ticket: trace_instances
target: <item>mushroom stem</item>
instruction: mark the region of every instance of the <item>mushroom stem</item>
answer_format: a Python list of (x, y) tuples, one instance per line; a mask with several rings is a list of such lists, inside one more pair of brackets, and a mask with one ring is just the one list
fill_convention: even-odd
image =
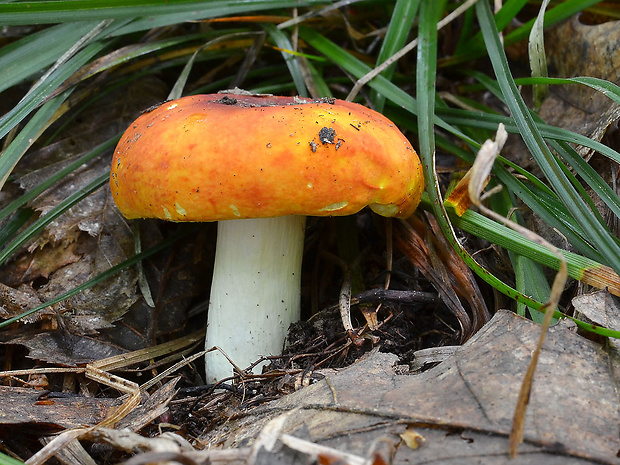
[[(206, 339), (206, 350), (216, 345), (223, 350), (237, 366), (244, 369), (263, 355), (277, 355), (281, 353), (289, 325), (300, 318), (300, 284), (305, 222), (305, 216), (285, 216), (274, 218), (228, 220), (219, 222), (214, 272), (210, 298)], [(232, 366), (218, 350), (206, 353), (206, 381), (210, 383), (232, 375)]]

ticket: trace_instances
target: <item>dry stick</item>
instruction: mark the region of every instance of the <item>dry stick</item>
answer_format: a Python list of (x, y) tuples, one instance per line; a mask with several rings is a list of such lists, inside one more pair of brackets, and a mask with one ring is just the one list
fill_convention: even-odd
[(341, 318), (345, 331), (350, 335), (354, 334), (354, 329), (352, 324), (350, 312), (351, 290), (352, 286), (351, 267), (347, 266), (345, 270), (343, 282), (339, 296), (339, 307)]
[[(526, 412), (529, 401), (534, 374), (545, 337), (556, 309), (567, 279), (567, 262), (560, 250), (535, 233), (485, 207), (482, 203), (481, 193), (492, 168), (494, 162), (507, 138), (507, 134), (504, 125), (500, 123), (497, 132), (495, 141), (486, 140), (477, 155), (471, 171), (472, 174), (468, 188), (468, 192), (473, 204), (477, 206), (482, 213), (500, 222), (518, 232), (527, 238), (549, 249), (560, 261), (560, 267), (554, 279), (550, 294), (549, 301), (543, 306), (545, 314), (538, 343), (534, 351), (526, 373), (524, 377), (518, 397), (513, 420), (512, 428), (509, 439), (509, 452), (512, 459), (516, 456), (518, 446), (523, 440)], [(485, 197), (493, 193), (492, 189)]]
[(393, 223), (392, 218), (387, 217), (386, 228), (386, 269), (387, 273), (385, 282), (384, 287), (385, 290), (388, 290), (390, 285), (392, 270), (393, 272)]
[[(360, 91), (363, 86), (369, 82), (395, 62), (417, 47), (418, 42), (417, 38), (406, 45), (393, 55), (358, 80), (348, 95), (345, 101), (352, 101)], [(474, 4), (478, 1), (476, 0), (468, 0), (436, 24), (438, 30), (439, 30), (462, 14)]]

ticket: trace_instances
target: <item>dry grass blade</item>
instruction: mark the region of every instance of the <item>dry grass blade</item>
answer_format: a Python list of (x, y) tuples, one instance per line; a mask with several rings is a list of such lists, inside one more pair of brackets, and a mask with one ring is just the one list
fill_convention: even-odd
[(145, 361), (177, 351), (192, 345), (201, 340), (204, 336), (199, 330), (187, 336), (165, 343), (143, 349), (93, 362), (92, 366), (99, 369), (109, 371)]
[[(193, 345), (203, 337), (197, 333), (182, 338), (156, 346), (96, 361), (86, 366), (85, 375), (92, 380), (128, 395), (120, 406), (115, 409), (102, 421), (96, 425), (85, 428), (79, 428), (68, 430), (57, 436), (36, 454), (31, 457), (26, 463), (30, 465), (37, 465), (42, 464), (74, 441), (92, 434), (100, 428), (107, 427), (112, 427), (122, 420), (139, 406), (141, 399), (141, 388), (136, 383), (110, 373), (108, 371), (128, 366), (176, 351)], [(173, 367), (177, 369), (193, 360), (196, 356), (187, 360), (183, 361)], [(159, 380), (164, 376), (169, 374), (174, 370), (170, 369), (155, 379)]]
[[(459, 321), (463, 343), (491, 318), (479, 288), (470, 270), (444, 239), (440, 232), (436, 219), (430, 215), (426, 216), (424, 222), (419, 215), (415, 215), (406, 220), (396, 222), (395, 241), (398, 248), (424, 275), (431, 282), (440, 295), (443, 302)], [(470, 316), (458, 297), (468, 302), (471, 312)]]
[(43, 464), (52, 457), (59, 451), (64, 448), (75, 440), (78, 439), (92, 429), (92, 428), (81, 428), (68, 430), (57, 436), (43, 448), (25, 462), (28, 465), (36, 465)]
[(295, 450), (314, 457), (325, 457), (334, 461), (329, 463), (344, 463), (348, 465), (368, 465), (369, 462), (364, 458), (356, 455), (336, 450), (332, 448), (307, 441), (287, 434), (283, 434), (280, 439), (285, 445)]
[[(79, 41), (59, 58), (53, 66), (48, 69), (44, 75), (40, 77), (38, 81), (33, 85), (26, 95), (22, 99), (22, 101), (26, 100), (35, 90), (43, 84), (50, 75), (59, 68), (81, 48), (87, 42), (98, 35), (105, 27), (111, 23), (111, 20), (105, 20), (100, 22), (98, 26), (93, 29), (87, 34), (82, 37)], [(54, 95), (57, 95), (62, 92), (58, 92)]]
[(41, 465), (69, 445), (75, 440), (81, 438), (95, 430), (101, 427), (113, 426), (132, 411), (139, 405), (141, 398), (139, 386), (135, 383), (103, 371), (90, 364), (87, 365), (85, 373), (88, 378), (110, 387), (114, 388), (129, 395), (119, 407), (111, 411), (111, 414), (98, 424), (87, 428), (77, 428), (68, 430), (57, 436), (28, 460), (25, 462), (29, 465)]
[[(98, 465), (78, 440), (73, 440), (62, 449), (58, 451), (56, 456), (61, 463), (69, 464), (74, 463), (78, 463), (82, 465)], [(45, 445), (52, 440), (49, 438), (43, 438), (42, 440)]]
[(487, 215), (511, 228), (533, 241), (549, 249), (560, 261), (560, 266), (553, 283), (549, 300), (543, 307), (545, 314), (538, 343), (523, 380), (516, 405), (512, 428), (509, 440), (509, 451), (511, 458), (516, 456), (518, 446), (523, 440), (525, 417), (533, 379), (541, 349), (554, 312), (557, 307), (568, 276), (566, 260), (561, 251), (544, 239), (531, 231), (485, 207), (482, 203), (484, 197), (480, 196), (491, 170), (494, 162), (506, 141), (508, 134), (501, 123), (497, 131), (495, 142), (487, 139), (479, 151), (471, 171), (472, 172), (468, 190), (472, 203), (478, 207), (483, 214)]
[(362, 1), (360, 0), (340, 0), (324, 8), (309, 12), (305, 14), (297, 16), (278, 25), (278, 29), (284, 29), (293, 26), (297, 25), (309, 19), (317, 16), (324, 15), (330, 12), (338, 9), (345, 6)]
[(188, 358), (183, 358), (182, 360), (170, 367), (140, 386), (141, 390), (145, 390), (155, 385), (160, 382), (166, 377), (177, 371), (181, 368), (191, 363), (195, 360), (205, 355), (206, 351), (201, 351)]
[(0, 371), (0, 378), (5, 377), (26, 376), (42, 374), (59, 373), (82, 373), (85, 371), (84, 368), (72, 368), (68, 367), (58, 368), (49, 367), (45, 368), (37, 368), (18, 370), (14, 370)]
[(447, 306), (457, 319), (460, 327), (461, 338), (463, 342), (471, 336), (473, 329), (471, 319), (459, 299), (450, 279), (454, 274), (449, 272), (442, 258), (439, 254), (448, 250), (441, 245), (433, 243), (434, 238), (430, 233), (428, 224), (420, 220), (416, 215), (407, 220), (398, 222), (395, 237), (397, 247), (424, 275), (433, 285), (441, 297), (441, 301)]

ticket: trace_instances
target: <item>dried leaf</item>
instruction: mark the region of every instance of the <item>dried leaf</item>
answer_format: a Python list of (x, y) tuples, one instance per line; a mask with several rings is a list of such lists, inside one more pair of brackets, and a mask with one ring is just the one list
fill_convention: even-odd
[[(0, 268), (0, 311), (7, 316), (13, 316), (71, 290), (134, 255), (133, 235), (124, 218), (119, 214), (109, 196), (109, 189), (104, 186), (70, 209), (47, 226), (41, 234), (11, 257), (11, 261)], [(70, 131), (58, 131), (56, 141), (26, 154), (13, 172), (15, 183), (27, 192), (100, 143), (120, 133), (141, 110), (165, 98), (165, 88), (157, 78), (146, 78), (126, 89), (120, 90), (94, 105), (80, 109), (79, 118), (71, 121)], [(45, 333), (37, 340), (24, 341), (32, 350), (31, 356), (38, 357), (52, 363), (65, 363), (72, 365), (84, 359), (99, 359), (110, 355), (108, 342), (93, 344), (92, 340), (77, 341), (80, 335), (92, 335), (104, 329), (113, 336), (112, 324), (123, 316), (139, 299), (136, 289), (137, 272), (130, 269), (62, 302), (51, 311), (41, 312), (25, 321), (33, 321), (42, 315), (54, 315), (51, 326), (58, 324), (66, 332), (58, 337)], [(30, 207), (43, 215), (66, 198), (109, 170), (109, 154), (104, 153), (88, 162), (30, 202)], [(7, 189), (10, 194), (1, 199), (3, 205), (19, 194), (16, 189)], [(19, 336), (29, 329), (21, 327), (11, 335), (20, 343)], [(86, 92), (97, 92), (96, 83), (91, 82), (92, 86), (85, 88)], [(124, 346), (123, 336), (114, 337), (116, 344)], [(125, 347), (136, 347), (133, 338)], [(50, 343), (50, 350), (45, 351), (42, 345)], [(152, 313), (141, 322), (153, 320)], [(125, 327), (117, 330), (123, 334)], [(66, 348), (58, 341), (65, 341)], [(71, 347), (84, 349), (73, 351)]]
[[(573, 298), (572, 303), (576, 311), (583, 315), (594, 324), (603, 326), (607, 328), (618, 330), (620, 329), (620, 303), (618, 298), (613, 296), (606, 290), (601, 290), (588, 294), (584, 294)], [(609, 344), (620, 350), (620, 340), (609, 338)]]
[[(7, 434), (7, 428), (26, 424), (37, 425), (55, 431), (67, 428), (82, 427), (86, 425), (93, 425), (105, 418), (110, 407), (119, 404), (117, 399), (80, 397), (50, 398), (46, 397), (43, 392), (32, 389), (0, 386), (0, 394), (3, 404), (2, 412), (0, 416), (0, 435)], [(41, 403), (42, 399), (50, 401)]]
[[(549, 62), (550, 75), (561, 77), (588, 76), (597, 77), (608, 80), (616, 84), (620, 84), (620, 77), (617, 71), (620, 66), (620, 57), (617, 52), (620, 47), (620, 21), (612, 21), (595, 25), (588, 25), (581, 22), (578, 14), (571, 19), (547, 31), (546, 40), (547, 57)], [(620, 105), (614, 103), (606, 96), (586, 86), (576, 85), (552, 86), (548, 97), (541, 108), (540, 116), (549, 124), (565, 128), (590, 137), (595, 140), (600, 141), (607, 128), (620, 117)], [(582, 149), (582, 154), (589, 153), (589, 149)]]
[[(462, 216), (465, 211), (473, 204), (468, 192), (471, 175), (471, 169), (466, 172), (466, 173), (458, 182), (444, 201), (445, 207), (452, 207), (458, 216)], [(487, 177), (483, 187), (484, 188), (491, 177)]]
[(424, 436), (412, 429), (408, 429), (404, 432), (399, 435), (401, 438), (410, 449), (414, 450), (418, 449), (425, 440)]
[[(450, 309), (458, 320), (461, 326), (463, 342), (470, 337), (474, 329), (479, 329), (489, 318), (489, 312), (471, 271), (443, 238), (436, 220), (428, 214), (425, 222), (419, 215), (414, 215), (407, 220), (395, 223), (394, 236), (395, 244), (400, 250), (424, 275), (433, 285), (440, 295), (442, 300)], [(471, 317), (460, 302), (459, 296), (467, 301), (471, 309)]]
[[(36, 292), (30, 287), (26, 285), (22, 286), (18, 289), (15, 289), (0, 283), (0, 317), (5, 318), (9, 318), (19, 314), (42, 303), (42, 302)], [(27, 320), (29, 322), (35, 321), (38, 317), (38, 315), (34, 315)]]
[[(398, 447), (393, 465), (436, 460), (440, 456), (445, 463), (455, 461), (493, 464), (506, 463), (508, 452), (508, 438), (519, 387), (540, 333), (540, 327), (509, 312), (499, 311), (487, 325), (445, 361), (425, 372), (415, 375), (395, 375), (393, 367), (395, 355), (375, 353), (309, 387), (256, 410), (245, 418), (236, 420), (236, 429), (226, 426), (227, 446), (248, 442), (269, 418), (295, 408), (301, 409), (296, 415), (289, 417), (283, 431), (292, 431), (305, 424), (315, 442), (355, 454), (366, 450), (376, 437), (403, 433), (407, 424), (425, 438), (424, 446), (415, 451), (405, 447)], [(517, 459), (529, 463), (559, 464), (615, 463), (620, 444), (620, 430), (615, 382), (609, 368), (610, 360), (598, 345), (559, 325), (549, 331), (538, 365), (525, 424), (525, 442)], [(207, 434), (219, 435), (223, 433), (215, 431)]]
[(66, 366), (71, 367), (82, 366), (95, 360), (106, 358), (120, 354), (122, 350), (111, 344), (96, 340), (90, 337), (78, 336), (62, 331), (53, 331), (49, 332), (44, 332), (34, 335), (28, 335), (10, 340), (10, 344), (21, 344), (29, 349), (28, 357), (35, 360), (42, 361), (55, 365)]

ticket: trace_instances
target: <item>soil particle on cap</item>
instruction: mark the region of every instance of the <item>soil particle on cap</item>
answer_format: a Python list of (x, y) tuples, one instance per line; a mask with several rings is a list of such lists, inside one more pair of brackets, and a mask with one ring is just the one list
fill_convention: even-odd
[(235, 98), (225, 96), (220, 99), (219, 99), (214, 102), (226, 105), (236, 105), (238, 102), (239, 101)]
[(151, 106), (144, 110), (140, 113), (141, 115), (149, 113), (153, 111), (165, 103), (169, 102), (169, 100), (167, 100), (165, 101)]
[(331, 128), (323, 127), (319, 132), (319, 139), (322, 144), (333, 144), (336, 136), (336, 132), (335, 130)]

